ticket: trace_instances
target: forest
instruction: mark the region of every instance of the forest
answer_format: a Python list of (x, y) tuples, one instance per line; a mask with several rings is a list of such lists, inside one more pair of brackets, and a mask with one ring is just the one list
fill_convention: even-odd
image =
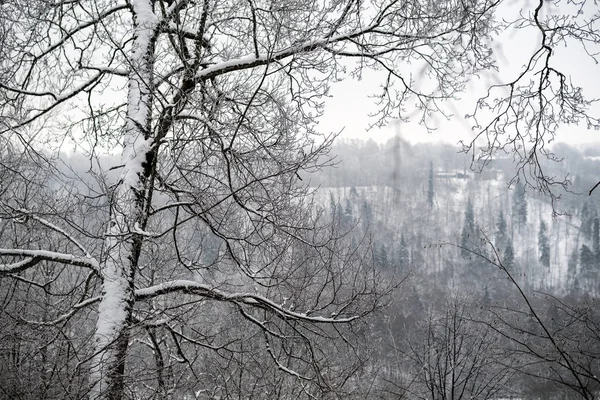
[[(597, 66), (600, 13), (594, 0), (518, 1), (504, 0), (0, 0), (0, 399), (135, 399), (598, 399), (599, 331), (597, 271), (600, 257), (596, 148), (577, 149), (557, 142), (573, 133), (600, 130), (596, 81), (590, 77)], [(341, 99), (351, 104), (368, 95), (363, 114), (373, 129), (392, 125), (429, 132), (444, 128), (463, 139), (455, 146), (410, 144), (399, 136), (386, 143), (343, 140), (339, 131), (322, 128), (334, 86), (369, 80), (369, 93), (352, 93)]]
[[(600, 147), (580, 149), (560, 144), (554, 150), (569, 155), (569, 161), (547, 165), (556, 174), (569, 173), (573, 178), (572, 192), (553, 205), (547, 197), (526, 190), (522, 184), (511, 182), (511, 160), (498, 159), (481, 172), (471, 170), (469, 158), (451, 144), (412, 144), (397, 138), (383, 144), (359, 140), (339, 140), (332, 148), (334, 166), (301, 177), (311, 183), (305, 198), (337, 247), (351, 250), (338, 265), (331, 259), (329, 267), (343, 268), (339, 276), (319, 270), (311, 261), (311, 249), (297, 248), (288, 256), (300, 258), (306, 288), (301, 300), (310, 305), (315, 296), (334, 300), (306, 274), (333, 281), (345, 292), (345, 279), (365, 279), (346, 264), (371, 265), (371, 287), (383, 292), (363, 291), (361, 296), (374, 296), (369, 309), (344, 308), (337, 318), (363, 311), (365, 317), (351, 323), (350, 331), (292, 327), (297, 334), (315, 341), (297, 352), (319, 351), (322, 371), (336, 371), (341, 382), (334, 395), (342, 398), (473, 399), (566, 399), (595, 398), (598, 388), (600, 314), (598, 310), (600, 245), (597, 196), (587, 194), (598, 170)], [(162, 389), (175, 398), (215, 398), (241, 395), (248, 398), (289, 398), (304, 390), (293, 373), (282, 373), (281, 365), (265, 363), (274, 353), (253, 341), (261, 331), (243, 323), (249, 321), (261, 328), (266, 324), (241, 309), (241, 315), (217, 304), (194, 301), (187, 296), (139, 310), (141, 335), (130, 344), (135, 350), (127, 363), (137, 371), (126, 384), (135, 391), (131, 398), (163, 398)], [(0, 383), (5, 398), (60, 398), (81, 396), (85, 383), (80, 353), (93, 333), (92, 312), (79, 312), (99, 299), (85, 296), (93, 284), (90, 275), (70, 273), (48, 262), (34, 274), (13, 274), (0, 280), (2, 307)], [(3, 225), (2, 237), (8, 246), (31, 248), (33, 242), (61, 252), (71, 239), (49, 221), (58, 217), (79, 224), (97, 224), (94, 215), (81, 209), (63, 208), (71, 195), (86, 196), (98, 189), (84, 159), (66, 155), (56, 164), (62, 178), (79, 182), (70, 188), (33, 165), (28, 184), (19, 190), (18, 181), (5, 169), (2, 181), (14, 200), (31, 210)], [(186, 272), (192, 282), (220, 281), (219, 288), (245, 285), (236, 272), (210, 268), (226, 259), (225, 241), (211, 232), (182, 226), (189, 244), (197, 241), (202, 268)], [(339, 353), (339, 344), (329, 348), (328, 340), (343, 332), (350, 354)], [(200, 377), (211, 382), (212, 392), (197, 389)], [(153, 262), (169, 262), (169, 254), (161, 254), (157, 246)], [(141, 270), (144, 279), (156, 279), (155, 272)], [(140, 300), (152, 296), (151, 291), (137, 290)], [(284, 334), (268, 324), (265, 328), (276, 337)], [(76, 301), (66, 313), (63, 302)], [(288, 361), (296, 358), (289, 348)], [(298, 303), (289, 305), (291, 314)], [(42, 217), (41, 210), (53, 210)]]
[(597, 339), (600, 254), (598, 199), (590, 190), (595, 184), (599, 147), (587, 145), (579, 149), (561, 143), (553, 147), (558, 160), (567, 155), (569, 163), (556, 162), (545, 165), (557, 176), (571, 176), (573, 189), (554, 204), (545, 196), (525, 190), (524, 185), (512, 179), (513, 164), (506, 157), (495, 160), (482, 171), (471, 169), (470, 159), (451, 144), (410, 144), (397, 137), (384, 144), (367, 141), (341, 141), (333, 147), (339, 162), (337, 166), (312, 177), (319, 203), (356, 243), (362, 235), (370, 235), (374, 263), (388, 274), (406, 278), (374, 329), (382, 343), (375, 364), (381, 370), (382, 390), (400, 398), (455, 399), (479, 398), (558, 399), (596, 398), (599, 343)]

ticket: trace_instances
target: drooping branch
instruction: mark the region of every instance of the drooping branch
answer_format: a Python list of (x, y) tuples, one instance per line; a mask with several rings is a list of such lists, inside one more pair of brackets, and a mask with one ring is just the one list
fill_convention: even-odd
[(182, 292), (197, 295), (215, 300), (247, 305), (267, 310), (273, 312), (284, 319), (298, 320), (315, 323), (349, 323), (359, 318), (359, 316), (342, 317), (337, 315), (334, 317), (312, 316), (302, 313), (295, 312), (285, 308), (284, 307), (261, 295), (250, 293), (229, 293), (207, 285), (198, 282), (187, 280), (175, 280), (141, 289), (137, 289), (135, 292), (136, 301), (140, 301), (171, 293)]
[(99, 263), (93, 258), (57, 252), (41, 250), (11, 249), (6, 249), (0, 248), (0, 256), (24, 257), (24, 259), (15, 263), (5, 264), (0, 264), (0, 276), (22, 272), (38, 264), (43, 261), (48, 261), (87, 268), (91, 269), (95, 271), (99, 271)]
[[(77, 247), (84, 254), (87, 259), (93, 259), (89, 251), (72, 235), (67, 232), (62, 228), (28, 210), (20, 208), (22, 209), (15, 210), (15, 212), (26, 217), (34, 220), (53, 231), (57, 232), (63, 236)], [(94, 260), (96, 264), (98, 264), (98, 260)]]

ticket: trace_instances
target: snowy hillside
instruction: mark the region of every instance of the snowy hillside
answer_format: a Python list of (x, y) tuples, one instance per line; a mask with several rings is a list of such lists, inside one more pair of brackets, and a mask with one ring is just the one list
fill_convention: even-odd
[[(513, 245), (515, 260), (515, 272), (519, 280), (535, 289), (549, 290), (555, 293), (565, 294), (571, 290), (573, 282), (569, 275), (569, 259), (584, 244), (592, 245), (580, 233), (581, 220), (574, 216), (564, 216), (552, 217), (552, 207), (545, 199), (526, 193), (526, 220), (521, 223), (516, 223), (513, 197), (517, 189), (508, 187), (507, 181), (502, 173), (489, 174), (485, 177), (475, 174), (450, 171), (434, 171), (432, 182), (432, 201), (428, 203), (429, 184), (427, 180), (394, 188), (388, 186), (322, 187), (317, 190), (316, 202), (325, 208), (331, 207), (332, 202), (338, 203), (340, 208), (362, 223), (368, 220), (375, 243), (383, 243), (391, 250), (399, 244), (402, 235), (406, 236), (413, 255), (418, 248), (424, 257), (413, 257), (411, 265), (428, 274), (439, 273), (448, 267), (457, 251), (451, 244), (460, 245), (461, 230), (464, 224), (467, 202), (472, 201), (476, 228), (479, 237), (471, 241), (475, 249), (481, 246), (485, 237), (497, 244), (499, 215), (502, 211), (506, 219), (508, 236)], [(540, 264), (539, 243), (539, 233), (542, 220), (547, 227), (547, 235), (550, 252), (549, 268)]]

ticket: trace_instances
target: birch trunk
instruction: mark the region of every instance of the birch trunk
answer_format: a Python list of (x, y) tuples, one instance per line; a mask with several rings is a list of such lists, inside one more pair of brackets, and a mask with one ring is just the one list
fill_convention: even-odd
[(102, 399), (118, 400), (122, 398), (125, 386), (124, 381), (125, 362), (134, 302), (134, 280), (142, 245), (142, 235), (135, 233), (144, 229), (147, 221), (146, 206), (150, 200), (149, 181), (153, 154), (151, 132), (152, 93), (154, 46), (156, 35), (157, 20), (152, 10), (150, 2), (146, 0), (132, 1), (130, 3), (133, 12), (134, 38), (129, 59), (131, 71), (129, 76), (128, 93), (127, 120), (124, 133), (123, 170), (111, 203), (111, 215), (104, 244), (105, 260), (100, 266), (103, 283), (103, 296), (98, 309), (98, 318), (94, 340), (95, 352), (92, 360), (91, 381), (92, 386), (90, 398), (95, 400)]

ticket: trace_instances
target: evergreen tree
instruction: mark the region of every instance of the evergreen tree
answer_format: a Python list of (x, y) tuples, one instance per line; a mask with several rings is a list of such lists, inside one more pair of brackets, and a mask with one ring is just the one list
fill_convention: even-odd
[(549, 241), (547, 233), (547, 228), (546, 223), (542, 220), (540, 223), (540, 227), (538, 235), (539, 260), (544, 267), (550, 267), (550, 252)]
[(363, 225), (363, 228), (365, 231), (369, 229), (373, 220), (373, 213), (371, 203), (370, 205), (366, 199), (365, 199), (362, 204), (360, 217), (361, 217)]
[(470, 252), (468, 250), (475, 237), (475, 224), (473, 206), (471, 201), (469, 197), (467, 204), (467, 207), (465, 213), (465, 220), (463, 226), (461, 237), (461, 255), (464, 257), (470, 256)]
[[(597, 271), (595, 263), (595, 256), (592, 250), (586, 245), (582, 245), (580, 252), (580, 272), (577, 277), (575, 282), (576, 285), (582, 284), (581, 285), (586, 291), (590, 291), (594, 290), (594, 287), (597, 280)], [(577, 280), (579, 278), (579, 283)]]
[(511, 240), (508, 240), (507, 243), (503, 256), (503, 264), (505, 268), (509, 270), (513, 269), (515, 260), (514, 259), (514, 251)]
[(401, 235), (400, 246), (398, 254), (398, 266), (401, 272), (407, 270), (410, 264), (410, 252), (406, 243), (404, 235)]
[(589, 240), (592, 236), (593, 228), (593, 222), (596, 216), (596, 213), (594, 207), (590, 205), (588, 201), (585, 201), (582, 207), (580, 215), (581, 225), (580, 230), (583, 234), (585, 238)]
[(427, 199), (427, 203), (429, 207), (429, 209), (432, 209), (434, 204), (434, 181), (433, 166), (432, 162), (430, 162), (429, 167), (428, 182)]
[(352, 206), (351, 202), (349, 198), (346, 198), (346, 203), (344, 211), (344, 220), (345, 228), (349, 229), (353, 226), (354, 222)]
[(330, 205), (329, 203), (331, 215), (333, 220), (335, 220), (337, 216), (338, 207), (338, 203), (335, 200), (334, 196), (332, 192), (330, 192)]
[(514, 223), (518, 226), (520, 231), (523, 226), (527, 223), (527, 201), (525, 193), (525, 187), (519, 181), (514, 188), (513, 197), (512, 214)]
[(592, 230), (592, 240), (593, 250), (595, 261), (595, 265), (599, 267), (600, 261), (600, 220), (597, 216), (593, 219)]
[(585, 275), (593, 271), (595, 263), (594, 256), (593, 252), (587, 245), (583, 244), (580, 249), (580, 258), (579, 262), (581, 267), (581, 274)]
[(386, 246), (383, 244), (381, 244), (379, 251), (378, 263), (382, 269), (388, 269), (390, 265), (388, 257), (387, 252)]
[(571, 286), (571, 287), (575, 286), (575, 282), (577, 278), (578, 253), (576, 248), (574, 249), (571, 254), (568, 261), (567, 280), (567, 285)]
[(357, 191), (355, 187), (353, 185), (350, 189), (349, 194), (349, 199), (353, 202), (357, 201), (359, 196)]
[(496, 248), (502, 248), (506, 242), (507, 238), (507, 223), (504, 214), (503, 210), (501, 209), (498, 217), (496, 235)]
[(351, 202), (349, 198), (346, 198), (345, 213), (348, 217), (352, 218), (353, 215), (352, 206)]

